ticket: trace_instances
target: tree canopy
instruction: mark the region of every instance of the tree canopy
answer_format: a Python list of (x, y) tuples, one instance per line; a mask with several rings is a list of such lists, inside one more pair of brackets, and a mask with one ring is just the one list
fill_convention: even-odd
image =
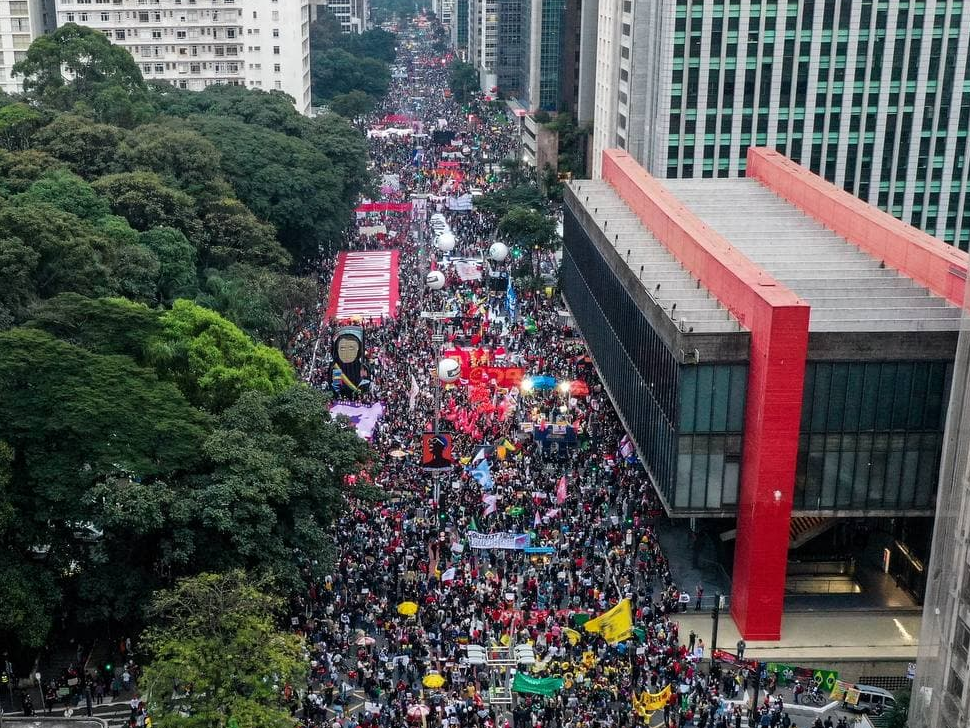
[(310, 27), (311, 69), (311, 86), (314, 103), (327, 103), (331, 111), (349, 118), (359, 115), (358, 109), (368, 105), (360, 95), (366, 96), (370, 106), (386, 94), (390, 83), (390, 64), (395, 61), (395, 35), (382, 29), (374, 29), (359, 33), (342, 33), (339, 21), (328, 11), (322, 11)]
[(151, 655), (142, 683), (154, 722), (162, 728), (208, 728), (227, 725), (231, 717), (239, 728), (291, 728), (293, 721), (281, 695), (284, 685), (295, 683), (304, 676), (308, 667), (301, 638), (296, 634), (284, 632), (275, 627), (281, 605), (277, 600), (256, 585), (241, 570), (221, 574), (205, 573), (179, 581), (172, 589), (158, 592), (152, 602), (152, 612), (159, 624), (148, 632), (145, 641)]

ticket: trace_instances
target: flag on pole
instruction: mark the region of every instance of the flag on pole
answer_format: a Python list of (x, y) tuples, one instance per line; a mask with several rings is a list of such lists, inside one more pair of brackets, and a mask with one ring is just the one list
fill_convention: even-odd
[(586, 622), (584, 627), (588, 632), (601, 634), (608, 643), (613, 644), (626, 640), (632, 635), (632, 613), (630, 599), (623, 599), (614, 607), (600, 615)]
[(493, 513), (497, 512), (497, 496), (485, 494), (482, 498), (482, 501), (485, 506), (485, 509), (483, 515), (487, 516)]
[(456, 567), (451, 567), (441, 574), (441, 583), (446, 583), (455, 580), (456, 576)]
[(556, 494), (557, 502), (561, 504), (565, 502), (567, 497), (567, 491), (566, 478), (564, 474), (559, 480), (557, 486)]
[(541, 525), (541, 517), (539, 512), (538, 509), (535, 511), (534, 520), (534, 528), (539, 528)]
[(410, 375), (411, 385), (409, 395), (409, 410), (412, 411), (415, 409), (417, 398), (420, 391), (418, 383), (413, 373)]
[(490, 463), (486, 460), (482, 460), (475, 468), (466, 468), (467, 471), (476, 482), (480, 485), (483, 490), (488, 491), (492, 490), (494, 483), (490, 468)]

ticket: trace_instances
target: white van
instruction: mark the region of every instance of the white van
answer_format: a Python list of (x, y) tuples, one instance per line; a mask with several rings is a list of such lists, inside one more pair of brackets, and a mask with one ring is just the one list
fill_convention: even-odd
[(859, 692), (859, 698), (857, 704), (853, 705), (842, 702), (843, 709), (875, 715), (879, 715), (888, 710), (895, 708), (896, 702), (891, 692), (882, 688), (864, 685), (854, 685)]

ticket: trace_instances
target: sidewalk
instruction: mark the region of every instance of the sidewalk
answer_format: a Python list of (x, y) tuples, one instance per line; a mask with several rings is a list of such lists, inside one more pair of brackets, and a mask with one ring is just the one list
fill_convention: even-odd
[[(834, 659), (861, 660), (904, 660), (915, 661), (921, 622), (920, 616), (912, 614), (845, 612), (828, 611), (823, 613), (788, 613), (783, 616), (782, 639), (776, 642), (748, 641), (744, 658), (772, 661), (801, 660), (806, 662), (817, 661), (823, 664)], [(681, 636), (687, 635), (692, 630), (705, 641), (709, 655), (713, 619), (707, 609), (697, 613), (690, 610), (677, 616)], [(719, 648), (735, 653), (740, 634), (729, 612), (722, 612), (719, 622), (718, 637)]]

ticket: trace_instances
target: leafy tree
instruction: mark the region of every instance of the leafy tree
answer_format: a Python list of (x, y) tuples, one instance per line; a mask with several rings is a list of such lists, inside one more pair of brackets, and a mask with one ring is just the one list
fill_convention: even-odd
[(317, 297), (317, 288), (314, 279), (288, 275), (248, 265), (236, 265), (224, 270), (210, 272), (205, 285), (205, 293), (198, 298), (200, 303), (217, 311), (259, 341), (282, 348), (302, 324), (304, 312), (312, 311)]
[(177, 298), (193, 298), (198, 290), (197, 263), (197, 251), (181, 231), (170, 227), (158, 227), (141, 233), (139, 239), (141, 244), (153, 252), (160, 263), (159, 276), (156, 282), (156, 288), (160, 302), (169, 305)]
[(466, 103), (472, 94), (478, 90), (479, 86), (479, 78), (477, 69), (471, 64), (461, 61), (455, 60), (449, 68), (449, 86), (455, 99), (459, 103)]
[(107, 239), (92, 225), (49, 204), (4, 205), (0, 210), (0, 238), (18, 238), (37, 255), (31, 258), (30, 268), (33, 272), (32, 291), (38, 298), (47, 298), (61, 292), (73, 291), (91, 295), (107, 295), (113, 292), (112, 267), (113, 252)]
[(350, 218), (353, 202), (346, 198), (339, 168), (325, 155), (308, 142), (260, 127), (225, 118), (198, 116), (188, 119), (190, 125), (215, 144), (221, 154), (223, 174), (232, 185), (238, 198), (259, 218), (275, 226), (280, 242), (297, 258), (316, 256), (319, 243), (338, 238)]
[(274, 227), (260, 221), (240, 201), (233, 199), (220, 199), (208, 205), (202, 219), (205, 242), (202, 253), (203, 265), (223, 268), (238, 262), (259, 266), (274, 270), (285, 270), (291, 263), (291, 255), (277, 242)]
[[(128, 105), (146, 97), (146, 87), (134, 58), (125, 49), (110, 42), (102, 32), (68, 22), (49, 34), (38, 37), (30, 46), (23, 59), (14, 64), (12, 74), (23, 77), (24, 93), (31, 99), (56, 109), (69, 110), (79, 100), (100, 101), (101, 111), (107, 111), (112, 102)], [(98, 96), (107, 91), (110, 98)], [(116, 88), (122, 93), (111, 93)]]
[(44, 118), (42, 114), (24, 103), (11, 103), (0, 107), (0, 145), (9, 150), (23, 150), (29, 147), (31, 136), (43, 123)]
[(144, 642), (151, 656), (142, 683), (153, 719), (160, 728), (221, 728), (233, 722), (241, 728), (290, 728), (295, 724), (281, 697), (282, 688), (304, 678), (308, 666), (300, 636), (276, 628), (282, 604), (238, 570), (223, 574), (204, 573), (178, 582), (173, 589), (156, 593), (151, 612), (160, 624), (147, 632)]
[(339, 34), (338, 43), (343, 49), (356, 56), (374, 59), (389, 64), (393, 63), (396, 58), (396, 35), (381, 28), (374, 28), (361, 33)]
[(312, 125), (306, 130), (304, 137), (316, 150), (326, 156), (343, 182), (341, 197), (349, 215), (357, 203), (359, 195), (367, 192), (373, 181), (367, 167), (368, 157), (367, 139), (344, 119), (335, 114), (322, 114), (315, 118)]
[(0, 330), (8, 327), (16, 321), (24, 320), (29, 306), (35, 298), (35, 287), (34, 282), (40, 259), (40, 254), (17, 237), (0, 238), (0, 270), (4, 284), (0, 288)]
[(371, 112), (375, 105), (375, 100), (365, 92), (357, 90), (353, 90), (348, 93), (338, 94), (331, 98), (328, 105), (329, 109), (333, 112), (348, 119), (355, 119)]
[(172, 308), (161, 315), (161, 333), (152, 346), (151, 360), (163, 378), (173, 381), (191, 402), (212, 412), (219, 412), (230, 406), (246, 391), (272, 393), (281, 391), (295, 383), (294, 370), (279, 351), (254, 342), (238, 328), (215, 312), (185, 300), (176, 300)]
[(539, 211), (519, 206), (514, 206), (499, 220), (498, 233), (513, 243), (528, 249), (550, 249), (558, 239), (555, 220)]
[(35, 135), (35, 141), (38, 148), (66, 164), (78, 175), (88, 180), (116, 171), (119, 146), (126, 135), (125, 131), (117, 127), (96, 122), (90, 119), (72, 114), (59, 114), (54, 120)]
[(345, 94), (355, 90), (361, 91), (375, 97), (381, 97), (386, 94), (390, 83), (390, 72), (386, 64), (373, 58), (359, 57), (339, 48), (331, 48), (314, 57), (311, 62), (311, 86), (315, 99), (322, 100), (330, 99), (339, 94)]
[(155, 106), (163, 113), (171, 116), (185, 118), (196, 115), (223, 117), (277, 131), (290, 136), (301, 136), (311, 120), (297, 112), (288, 96), (281, 92), (245, 88), (241, 86), (213, 85), (201, 91), (179, 90), (166, 83), (157, 88), (154, 98)]
[(901, 691), (895, 694), (895, 706), (887, 711), (879, 723), (887, 728), (907, 728), (911, 701), (911, 691)]
[(135, 303), (123, 298), (90, 298), (73, 293), (65, 293), (39, 303), (32, 311), (26, 326), (42, 330), (62, 341), (100, 355), (123, 355), (143, 364), (154, 339), (160, 335), (159, 313), (143, 304)]
[(156, 173), (168, 183), (190, 192), (200, 192), (215, 184), (221, 176), (219, 152), (212, 143), (193, 130), (160, 124), (146, 124), (134, 129), (126, 138), (119, 148), (119, 164), (127, 169), (149, 171)]
[(191, 197), (184, 192), (165, 185), (159, 176), (150, 172), (132, 172), (109, 175), (101, 178), (93, 183), (95, 190), (108, 200), (113, 212), (125, 218), (135, 230), (144, 231), (161, 226), (173, 227), (180, 230), (191, 239), (199, 235), (201, 228), (194, 212), (194, 203)]
[(26, 191), (12, 200), (13, 204), (23, 204), (46, 203), (85, 220), (94, 221), (110, 214), (110, 207), (97, 193), (92, 186), (79, 177), (65, 170), (56, 170), (35, 181)]
[(49, 173), (63, 168), (63, 164), (46, 153), (32, 149), (16, 152), (10, 152), (0, 149), (0, 196), (5, 192), (12, 193), (24, 191), (36, 180)]
[(514, 207), (522, 207), (532, 209), (544, 209), (545, 201), (537, 187), (530, 184), (521, 184), (516, 186), (504, 187), (488, 193), (479, 198), (475, 203), (476, 209), (489, 213), (499, 218), (503, 217)]
[(157, 287), (161, 272), (160, 260), (149, 248), (136, 244), (120, 247), (117, 251), (112, 273), (117, 292), (127, 298), (138, 302), (153, 303), (157, 302)]

